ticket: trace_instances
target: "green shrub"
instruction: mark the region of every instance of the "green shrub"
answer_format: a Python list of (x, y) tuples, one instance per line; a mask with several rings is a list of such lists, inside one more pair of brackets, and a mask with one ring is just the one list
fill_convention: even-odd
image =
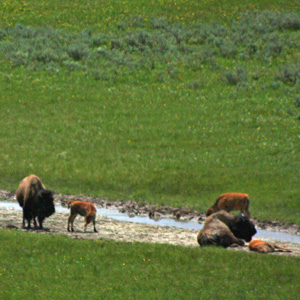
[(89, 51), (88, 47), (84, 44), (80, 44), (78, 45), (72, 45), (68, 47), (67, 51), (68, 55), (76, 61), (82, 60), (83, 59), (88, 56), (89, 52)]
[[(50, 27), (35, 28), (19, 24), (0, 30), (0, 41), (6, 40), (0, 44), (0, 48), (7, 58), (13, 62), (15, 66), (23, 65), (29, 68), (51, 70), (44, 65), (50, 63), (55, 63), (57, 68), (66, 67), (70, 58), (75, 61), (80, 61), (87, 69), (91, 66), (113, 68), (119, 65), (127, 66), (129, 70), (149, 68), (149, 62), (154, 66), (171, 63), (180, 65), (185, 64), (191, 67), (194, 72), (199, 71), (203, 63), (209, 63), (211, 67), (215, 67), (217, 58), (225, 58), (229, 59), (236, 58), (246, 61), (254, 59), (267, 60), (285, 55), (292, 49), (299, 47), (300, 43), (298, 37), (284, 35), (277, 32), (289, 29), (298, 30), (299, 14), (286, 14), (274, 12), (257, 12), (243, 14), (239, 20), (228, 27), (217, 24), (203, 24), (199, 23), (187, 25), (172, 23), (164, 17), (152, 19), (147, 27), (142, 16), (134, 16), (122, 22), (120, 31), (107, 33), (99, 32), (93, 33), (89, 28), (76, 34), (54, 29)], [(227, 74), (228, 81), (232, 83), (239, 79), (231, 74)], [(142, 56), (152, 57), (147, 61)]]
[(233, 42), (228, 40), (223, 40), (223, 41), (219, 46), (220, 55), (223, 57), (228, 58), (233, 58), (237, 55), (238, 51)]
[(276, 75), (276, 79), (279, 80), (280, 80), (285, 83), (289, 83), (295, 85), (298, 81), (299, 83), (300, 75), (300, 65), (298, 64), (289, 64), (282, 66), (279, 70), (280, 73)]
[(233, 71), (226, 71), (224, 75), (227, 82), (231, 85), (236, 85), (240, 83), (243, 83), (248, 81), (248, 77), (247, 70), (244, 68), (240, 66)]

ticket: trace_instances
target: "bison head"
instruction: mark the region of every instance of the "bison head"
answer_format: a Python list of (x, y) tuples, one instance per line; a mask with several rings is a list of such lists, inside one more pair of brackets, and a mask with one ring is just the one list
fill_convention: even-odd
[(41, 214), (45, 217), (48, 217), (52, 215), (55, 211), (55, 209), (53, 197), (53, 192), (49, 190), (43, 189), (44, 190), (40, 190), (38, 194), (39, 210)]
[(241, 214), (240, 214), (236, 216), (235, 216), (233, 224), (230, 227), (229, 225), (230, 229), (234, 235), (236, 237), (240, 239), (244, 239), (245, 241), (250, 242), (252, 238), (252, 236), (256, 234), (257, 231), (256, 230), (254, 225), (249, 219), (249, 218)]

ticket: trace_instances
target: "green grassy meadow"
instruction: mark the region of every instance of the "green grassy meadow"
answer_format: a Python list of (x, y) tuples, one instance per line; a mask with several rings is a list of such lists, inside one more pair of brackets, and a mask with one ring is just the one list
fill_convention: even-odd
[(291, 257), (242, 253), (237, 251), (220, 249), (214, 247), (202, 248), (190, 248), (142, 243), (123, 243), (102, 241), (80, 240), (73, 240), (66, 237), (53, 235), (49, 236), (39, 234), (5, 230), (1, 229), (0, 234), (1, 247), (0, 280), (0, 295), (1, 299), (102, 299), (259, 299), (287, 299), (295, 300), (299, 298), (299, 259)]
[(260, 1), (244, 2), (223, 1), (222, 5), (215, 1), (142, 1), (137, 5), (135, 1), (68, 1), (3, 1), (0, 11), (0, 44), (1, 134), (0, 187), (14, 191), (20, 180), (31, 173), (38, 175), (48, 188), (60, 193), (92, 195), (114, 199), (127, 199), (174, 206), (194, 208), (204, 212), (221, 193), (234, 191), (248, 193), (251, 200), (250, 210), (257, 219), (275, 219), (300, 224), (298, 205), (299, 171), (300, 44), (299, 36), (300, 22), (298, 1)]
[[(1, 148), (0, 171), (0, 188), (15, 191), (21, 179), (30, 174), (37, 174), (48, 188), (58, 193), (90, 195), (116, 200), (127, 199), (143, 202), (193, 208), (204, 212), (222, 192), (247, 192), (251, 200), (250, 209), (252, 216), (258, 219), (273, 219), (300, 224), (299, 200), (300, 50), (300, 1), (185, 1), (111, 1), (5, 0), (0, 2), (0, 138)], [(242, 299), (299, 299), (299, 258), (285, 256), (259, 255), (214, 248), (189, 248), (149, 244), (106, 241), (72, 240), (62, 236), (49, 236), (1, 229), (0, 234), (0, 299)]]

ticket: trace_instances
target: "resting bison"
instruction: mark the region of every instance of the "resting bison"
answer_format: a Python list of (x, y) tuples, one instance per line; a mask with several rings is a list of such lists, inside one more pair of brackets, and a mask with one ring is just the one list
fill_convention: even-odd
[(81, 201), (68, 200), (68, 208), (70, 208), (71, 206), (70, 215), (68, 218), (68, 225), (67, 230), (70, 231), (70, 223), (71, 225), (71, 231), (74, 232), (73, 225), (73, 223), (77, 215), (85, 216), (84, 231), (85, 232), (88, 224), (93, 221), (94, 231), (95, 232), (97, 232), (95, 225), (96, 215), (96, 209), (93, 203)]
[(223, 210), (213, 214), (206, 219), (203, 226), (202, 230), (198, 233), (197, 238), (198, 242), (200, 246), (213, 245), (226, 247), (239, 245), (243, 247), (245, 239), (247, 242), (251, 241), (252, 237), (256, 232), (254, 224), (250, 221), (248, 217), (240, 214), (235, 216)]
[(250, 242), (248, 246), (251, 251), (255, 251), (261, 253), (282, 252), (293, 252), (289, 249), (284, 248), (272, 243), (266, 242), (259, 240), (254, 240)]
[(228, 212), (235, 210), (239, 210), (249, 218), (250, 218), (250, 214), (249, 209), (250, 200), (247, 194), (237, 193), (227, 193), (220, 195), (215, 202), (214, 205), (207, 210), (207, 216), (211, 215), (211, 214), (221, 210), (224, 210)]
[(16, 197), (19, 204), (23, 209), (23, 220), (22, 227), (25, 228), (25, 219), (28, 223), (28, 229), (32, 228), (31, 227), (31, 221), (33, 218), (34, 226), (37, 229), (36, 216), (38, 219), (40, 229), (43, 229), (43, 222), (45, 218), (51, 216), (55, 211), (55, 207), (53, 201), (53, 192), (45, 188), (41, 181), (38, 177), (34, 175), (29, 176), (24, 178), (20, 183), (18, 189), (16, 193)]

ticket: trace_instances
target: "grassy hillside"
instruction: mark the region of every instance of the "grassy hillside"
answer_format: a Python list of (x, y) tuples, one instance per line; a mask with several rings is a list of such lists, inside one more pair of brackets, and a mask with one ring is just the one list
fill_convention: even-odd
[(60, 236), (50, 236), (6, 230), (0, 229), (1, 248), (0, 279), (0, 295), (1, 299), (127, 299), (242, 299), (286, 299), (286, 294), (290, 300), (299, 299), (299, 258), (280, 256), (250, 254), (211, 247), (201, 249), (137, 243), (122, 243), (102, 241), (78, 240), (73, 240)]
[(232, 1), (215, 2), (183, 1), (142, 1), (137, 5), (135, 1), (88, 2), (76, 1), (65, 3), (58, 1), (5, 1), (0, 12), (0, 44), (1, 134), (0, 187), (15, 191), (21, 178), (33, 173), (41, 177), (47, 187), (58, 192), (87, 194), (119, 199), (133, 199), (138, 201), (192, 207), (203, 211), (223, 192), (236, 191), (249, 193), (251, 200), (250, 210), (255, 218), (284, 220), (300, 224), (298, 205), (300, 159), (299, 155), (300, 57), (300, 18), (298, 1), (267, 1), (255, 1), (236, 4)]

